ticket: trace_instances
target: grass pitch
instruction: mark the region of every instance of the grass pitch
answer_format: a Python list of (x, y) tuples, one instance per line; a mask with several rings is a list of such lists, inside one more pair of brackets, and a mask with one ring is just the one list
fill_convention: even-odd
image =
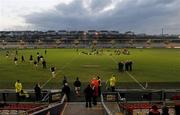
[[(122, 73), (118, 72), (117, 62), (121, 61), (132, 60), (133, 62), (133, 71), (129, 73), (139, 82), (180, 82), (180, 49), (129, 49), (131, 55), (114, 55), (114, 49), (104, 49), (103, 55), (88, 55), (81, 53), (82, 51), (86, 52), (90, 52), (90, 49), (80, 49), (77, 53), (75, 49), (47, 49), (47, 54), (44, 53), (44, 49), (28, 49), (18, 50), (18, 65), (15, 65), (13, 60), (15, 55), (15, 50), (11, 49), (7, 49), (10, 51), (10, 56), (6, 59), (6, 50), (0, 50), (0, 88), (14, 88), (14, 83), (18, 78), (23, 84), (23, 88), (33, 88), (36, 83), (40, 83), (42, 86), (48, 80), (50, 81), (44, 86), (47, 88), (51, 87), (56, 88), (60, 88), (62, 81), (64, 75), (67, 76), (68, 82), (73, 82), (78, 76), (82, 82), (89, 82), (92, 78), (93, 75), (99, 75), (104, 83), (114, 73), (117, 77), (117, 82), (135, 82), (126, 72)], [(47, 69), (43, 69), (41, 62), (37, 68), (32, 64), (30, 64), (29, 59), (31, 53), (36, 60), (37, 55), (37, 51), (44, 56), (47, 63)], [(51, 75), (50, 68), (52, 65), (56, 67), (56, 72), (57, 74), (55, 78), (51, 79)], [(25, 59), (24, 63), (21, 62), (21, 55), (24, 55)]]

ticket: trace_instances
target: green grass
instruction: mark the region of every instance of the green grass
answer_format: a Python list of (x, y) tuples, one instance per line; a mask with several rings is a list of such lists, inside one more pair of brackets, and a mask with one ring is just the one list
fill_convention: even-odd
[[(51, 80), (45, 87), (50, 87), (59, 88), (62, 81), (64, 74), (68, 77), (68, 82), (73, 82), (77, 76), (81, 81), (85, 82), (89, 82), (92, 78), (93, 75), (99, 75), (104, 82), (114, 73), (117, 77), (118, 82), (133, 82), (135, 81), (125, 73), (119, 73), (117, 70), (117, 65), (116, 61), (133, 60), (134, 64), (133, 65), (133, 72), (129, 72), (140, 82), (180, 82), (180, 49), (130, 49), (130, 55), (119, 55), (121, 56), (114, 55), (110, 56), (109, 54), (113, 52), (113, 49), (104, 50), (105, 55), (87, 55), (80, 53), (80, 54), (73, 49), (48, 49), (46, 56), (44, 53), (44, 49), (33, 49), (19, 50), (18, 52), (19, 58), (17, 67), (13, 61), (15, 50), (11, 49), (10, 52), (11, 56), (7, 59), (5, 55), (7, 50), (0, 50), (0, 88), (14, 88), (14, 83), (18, 78), (23, 83), (23, 87), (28, 88), (32, 88), (37, 83), (43, 84), (51, 77), (51, 73), (49, 69), (52, 64), (57, 68), (57, 77)], [(33, 66), (35, 65), (29, 63), (29, 57), (31, 53), (35, 58), (37, 51), (44, 55), (46, 60), (48, 68), (43, 70), (41, 63), (37, 69)], [(26, 63), (20, 63), (22, 53), (25, 57)], [(84, 65), (98, 65), (98, 67), (84, 67)], [(79, 52), (84, 51), (89, 51), (89, 49), (80, 49)]]

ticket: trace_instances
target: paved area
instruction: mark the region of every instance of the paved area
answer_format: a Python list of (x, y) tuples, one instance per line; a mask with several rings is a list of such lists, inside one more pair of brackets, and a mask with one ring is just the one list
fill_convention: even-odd
[(121, 113), (120, 114), (119, 104), (118, 106), (117, 102), (105, 102), (105, 105), (108, 106), (106, 107), (110, 109), (110, 110), (113, 114), (114, 115), (120, 115)]
[(73, 102), (69, 103), (66, 103), (65, 107), (62, 113), (62, 115), (103, 115), (104, 111), (104, 110), (101, 104), (100, 103), (96, 106), (94, 106), (91, 108), (86, 108), (85, 106), (85, 102)]

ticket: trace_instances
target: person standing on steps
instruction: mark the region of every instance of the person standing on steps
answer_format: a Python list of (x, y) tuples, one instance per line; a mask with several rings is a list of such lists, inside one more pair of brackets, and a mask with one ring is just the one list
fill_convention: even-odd
[(98, 88), (99, 90), (99, 84), (98, 80), (94, 77), (91, 81), (91, 86), (93, 90), (93, 105), (97, 105), (97, 98), (99, 94), (97, 93), (99, 93)]
[(67, 102), (71, 101), (70, 100), (70, 86), (69, 88), (68, 83), (65, 83), (65, 84), (62, 89), (63, 94), (65, 94), (67, 99)]
[(115, 87), (116, 81), (115, 75), (111, 75), (113, 76), (110, 78), (110, 83), (111, 91), (114, 92), (115, 91)]
[(41, 99), (41, 89), (39, 85), (40, 84), (36, 84), (36, 86), (34, 88), (36, 99), (36, 101), (40, 101)]
[(97, 76), (98, 84), (98, 94), (100, 97), (101, 93), (101, 89), (102, 85), (101, 80), (99, 76)]
[(21, 80), (17, 80), (15, 84), (16, 97), (17, 101), (21, 100), (20, 99), (20, 95), (19, 95), (22, 89), (22, 85), (20, 81)]
[(85, 97), (86, 103), (86, 108), (89, 107), (91, 108), (92, 106), (91, 102), (93, 94), (93, 90), (90, 85), (91, 84), (87, 85), (87, 86), (84, 90)]

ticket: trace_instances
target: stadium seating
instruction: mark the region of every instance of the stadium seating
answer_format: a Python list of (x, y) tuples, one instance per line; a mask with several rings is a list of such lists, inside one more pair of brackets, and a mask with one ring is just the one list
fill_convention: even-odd
[(178, 95), (176, 95), (172, 97), (172, 100), (180, 100), (180, 94)]
[(38, 105), (34, 104), (9, 104), (3, 108), (1, 109), (10, 110), (27, 110), (40, 106), (38, 103)]
[(151, 109), (151, 107), (152, 105), (148, 103), (127, 103), (125, 104), (121, 104), (120, 107), (127, 110), (131, 112), (132, 111), (135, 109)]

